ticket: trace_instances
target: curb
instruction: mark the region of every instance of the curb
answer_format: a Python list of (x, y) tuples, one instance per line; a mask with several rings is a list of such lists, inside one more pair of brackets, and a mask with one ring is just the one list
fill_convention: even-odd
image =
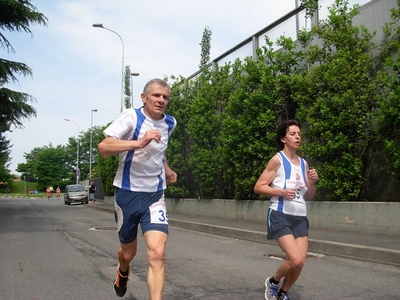
[[(323, 240), (309, 239), (309, 252), (341, 257), (371, 262), (391, 265), (400, 267), (400, 251), (376, 247), (370, 247), (346, 243), (334, 242)], [(177, 227), (202, 232), (245, 240), (262, 243), (274, 245), (276, 246), (276, 241), (271, 240), (267, 240), (265, 232), (245, 230), (196, 222), (191, 222), (174, 219), (169, 218), (169, 225)], [(113, 210), (94, 206), (89, 207), (109, 213), (113, 213)]]
[[(320, 240), (309, 239), (309, 252), (318, 253), (322, 254), (354, 259), (372, 262), (392, 265), (400, 267), (400, 251), (374, 247), (369, 247), (358, 245)], [(169, 219), (169, 225), (191, 230), (236, 238), (251, 241), (276, 245), (276, 242), (267, 240), (266, 233), (262, 232), (244, 230), (207, 224), (179, 220), (173, 219)]]
[(338, 242), (334, 242), (322, 240), (315, 240), (309, 239), (309, 248), (314, 252), (354, 259), (392, 265), (400, 267), (400, 251), (376, 247), (373, 247), (343, 243)]

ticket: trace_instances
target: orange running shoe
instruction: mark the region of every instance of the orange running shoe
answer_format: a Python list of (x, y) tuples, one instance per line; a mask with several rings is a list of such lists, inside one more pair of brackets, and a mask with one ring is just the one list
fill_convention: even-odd
[(122, 297), (125, 295), (127, 288), (127, 283), (129, 276), (130, 271), (130, 267), (128, 264), (128, 268), (127, 270), (128, 274), (127, 276), (123, 276), (120, 272), (120, 268), (118, 263), (118, 265), (116, 279), (114, 280), (113, 287), (115, 292), (118, 297)]

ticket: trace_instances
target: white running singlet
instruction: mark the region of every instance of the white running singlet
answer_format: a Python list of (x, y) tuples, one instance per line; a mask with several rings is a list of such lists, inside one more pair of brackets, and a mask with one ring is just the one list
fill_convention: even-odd
[(105, 137), (114, 137), (121, 140), (138, 140), (149, 130), (156, 129), (160, 131), (162, 137), (159, 143), (153, 140), (145, 148), (122, 152), (119, 155), (119, 166), (113, 182), (114, 186), (127, 190), (138, 192), (153, 192), (162, 191), (166, 189), (165, 171), (163, 161), (163, 157), (167, 148), (170, 135), (176, 126), (177, 122), (173, 117), (167, 114), (160, 120), (152, 120), (143, 113), (143, 108), (139, 109), (130, 108), (123, 111), (103, 132)]
[(290, 188), (296, 188), (296, 194), (295, 198), (291, 200), (287, 200), (282, 197), (275, 196), (270, 199), (271, 204), (270, 208), (288, 215), (301, 216), (307, 216), (306, 205), (304, 195), (308, 190), (305, 179), (306, 173), (306, 163), (304, 159), (299, 157), (301, 165), (297, 166), (291, 163), (281, 150), (277, 155), (281, 163), (281, 165), (274, 180), (272, 182), (270, 187), (275, 188), (283, 189)]

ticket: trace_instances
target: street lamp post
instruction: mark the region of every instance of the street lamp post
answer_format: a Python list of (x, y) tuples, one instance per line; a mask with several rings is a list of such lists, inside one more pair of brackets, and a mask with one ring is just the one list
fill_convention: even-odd
[(134, 108), (134, 96), (133, 94), (134, 90), (133, 81), (133, 77), (136, 77), (140, 75), (140, 73), (131, 73), (131, 85), (132, 101), (132, 108)]
[(80, 183), (79, 182), (80, 171), (79, 170), (79, 127), (77, 123), (69, 119), (64, 118), (66, 119), (63, 120), (74, 123), (77, 127), (78, 131), (77, 144), (77, 149), (76, 166), (76, 184)]
[(99, 110), (97, 109), (92, 109), (91, 112), (91, 119), (90, 136), (90, 147), (89, 152), (90, 156), (89, 163), (89, 182), (91, 181), (92, 177), (91, 169), (92, 161), (92, 136), (93, 118), (93, 112), (97, 112)]
[(115, 34), (119, 37), (122, 43), (122, 72), (121, 89), (121, 113), (123, 110), (123, 96), (124, 78), (124, 44), (123, 40), (120, 35), (116, 32), (103, 26), (104, 25), (100, 23), (97, 23), (93, 24), (93, 27), (100, 28), (107, 30), (114, 33)]

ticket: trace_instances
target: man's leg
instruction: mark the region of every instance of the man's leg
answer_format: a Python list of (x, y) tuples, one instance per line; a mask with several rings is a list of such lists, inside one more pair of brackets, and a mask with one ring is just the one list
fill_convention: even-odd
[(129, 266), (130, 262), (136, 254), (137, 250), (137, 239), (133, 240), (135, 241), (125, 244), (121, 243), (121, 247), (118, 251), (118, 262), (119, 260), (116, 278), (113, 284), (114, 290), (117, 296), (122, 297), (125, 295), (127, 288), (127, 283), (129, 276), (130, 270)]
[(164, 232), (153, 230), (145, 232), (144, 236), (147, 248), (147, 255), (149, 263), (148, 276), (147, 280), (150, 296), (150, 300), (162, 300), (165, 278), (165, 246), (167, 241), (168, 235)]
[(135, 256), (137, 252), (137, 239), (129, 243), (125, 244), (121, 243), (121, 247), (118, 251), (118, 257), (120, 268), (120, 270), (124, 272), (127, 271), (129, 264)]

